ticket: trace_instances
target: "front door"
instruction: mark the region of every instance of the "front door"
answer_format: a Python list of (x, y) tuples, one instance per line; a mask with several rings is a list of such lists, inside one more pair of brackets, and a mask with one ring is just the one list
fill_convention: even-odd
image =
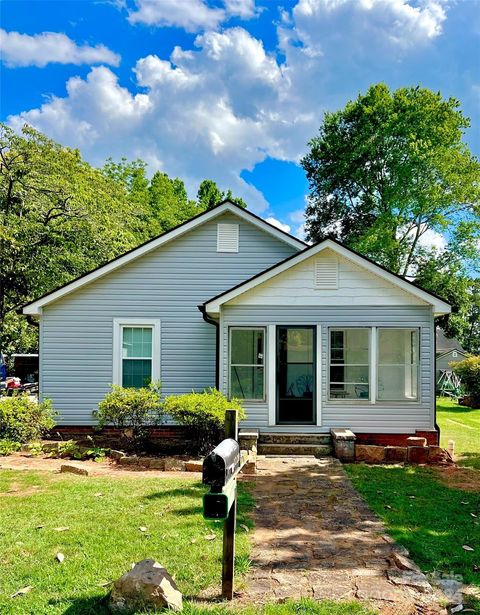
[(310, 326), (277, 326), (276, 351), (277, 357), (276, 374), (277, 424), (315, 424), (315, 393), (316, 389), (315, 370), (316, 327)]

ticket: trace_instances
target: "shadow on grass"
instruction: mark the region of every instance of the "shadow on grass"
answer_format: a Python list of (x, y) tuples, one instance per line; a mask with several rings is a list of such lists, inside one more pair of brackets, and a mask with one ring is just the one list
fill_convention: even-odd
[(462, 452), (459, 459), (457, 461), (458, 465), (462, 467), (472, 468), (480, 471), (480, 452)]
[(177, 497), (196, 497), (201, 498), (206, 489), (201, 483), (196, 483), (191, 486), (182, 488), (178, 488), (167, 490), (160, 491), (156, 492), (156, 491), (144, 496), (144, 500), (152, 500), (169, 499)]
[[(99, 597), (77, 598), (72, 598), (70, 604), (63, 613), (63, 615), (111, 615), (111, 612), (108, 607), (107, 596), (97, 596)], [(49, 604), (53, 605), (56, 603), (52, 602)]]

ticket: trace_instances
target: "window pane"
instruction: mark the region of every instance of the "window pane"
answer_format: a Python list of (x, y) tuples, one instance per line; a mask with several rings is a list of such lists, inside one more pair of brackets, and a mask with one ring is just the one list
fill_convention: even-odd
[(363, 329), (354, 329), (334, 330), (330, 332), (331, 352), (331, 363), (361, 364), (369, 364), (369, 329)]
[(368, 365), (364, 366), (347, 366), (333, 365), (330, 369), (330, 381), (340, 383), (346, 382), (355, 383), (368, 383), (369, 371)]
[(152, 327), (123, 327), (122, 354), (123, 358), (133, 358), (137, 357), (141, 358), (152, 357)]
[(257, 329), (231, 329), (231, 365), (263, 365), (264, 361), (264, 331)]
[(379, 345), (378, 354), (378, 384), (377, 399), (382, 400), (398, 401), (409, 400), (416, 400), (418, 396), (418, 346), (419, 334), (418, 329), (379, 329), (378, 334)]
[(378, 334), (379, 345), (378, 358), (379, 364), (393, 364), (416, 363), (418, 351), (418, 329), (379, 329)]
[(286, 371), (285, 384), (285, 391), (280, 390), (281, 397), (312, 398), (314, 382), (313, 369), (313, 364), (290, 363), (285, 366)]
[(122, 364), (122, 387), (131, 387), (140, 388), (148, 385), (151, 381), (152, 360), (148, 359), (144, 359), (140, 360), (136, 359), (123, 359)]
[(369, 400), (369, 384), (336, 384), (332, 383), (330, 386), (330, 399), (360, 399)]
[(240, 399), (259, 400), (264, 400), (264, 367), (232, 366), (230, 374), (230, 393), (231, 397), (236, 397)]
[(286, 348), (287, 350), (286, 363), (313, 363), (313, 329), (309, 328), (297, 328), (286, 328)]

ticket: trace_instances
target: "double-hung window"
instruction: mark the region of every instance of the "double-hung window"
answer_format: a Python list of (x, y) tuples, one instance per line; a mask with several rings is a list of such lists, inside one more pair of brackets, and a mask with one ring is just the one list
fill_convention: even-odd
[(139, 388), (148, 386), (152, 382), (160, 380), (160, 322), (155, 319), (134, 319), (124, 320), (114, 319), (114, 383), (126, 387)]
[(370, 397), (369, 371), (370, 357), (370, 328), (331, 328), (330, 333), (330, 358), (329, 399), (362, 399), (367, 401)]
[(230, 331), (229, 392), (230, 397), (253, 401), (265, 401), (265, 328), (254, 328), (232, 327)]

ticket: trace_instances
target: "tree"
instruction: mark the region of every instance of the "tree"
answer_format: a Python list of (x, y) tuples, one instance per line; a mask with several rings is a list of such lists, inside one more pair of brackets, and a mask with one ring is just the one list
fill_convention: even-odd
[(462, 140), (464, 131), (470, 124), (459, 109), (459, 102), (452, 98), (446, 100), (438, 93), (417, 87), (404, 88), (391, 92), (385, 84), (377, 84), (339, 111), (326, 114), (318, 135), (309, 142), (310, 152), (301, 160), (310, 184), (309, 202), (306, 211), (306, 226), (308, 239), (315, 242), (330, 236), (339, 239), (392, 270), (403, 275), (415, 273), (420, 258), (426, 254), (421, 239), (429, 230), (447, 234), (456, 242), (456, 246), (478, 260), (478, 254), (472, 252), (479, 235), (480, 165)]
[(155, 234), (159, 234), (167, 231), (201, 213), (203, 209), (193, 201), (189, 200), (185, 187), (184, 182), (178, 178), (170, 179), (167, 174), (156, 171), (152, 178), (149, 187), (149, 203), (153, 219), (156, 224)]
[(97, 266), (138, 243), (133, 228), (140, 226), (137, 217), (144, 213), (129, 203), (121, 186), (83, 161), (78, 151), (63, 147), (26, 125), (19, 136), (2, 124), (0, 135), (0, 347), (7, 353), (18, 348), (20, 344), (31, 345), (35, 339), (25, 331), (25, 321), (14, 314), (23, 304)]
[(231, 190), (229, 188), (226, 192), (222, 192), (218, 187), (215, 181), (206, 179), (201, 182), (197, 192), (197, 204), (203, 209), (211, 209), (223, 201), (227, 199), (240, 206), (246, 208), (246, 204), (244, 200), (239, 197), (233, 197)]

